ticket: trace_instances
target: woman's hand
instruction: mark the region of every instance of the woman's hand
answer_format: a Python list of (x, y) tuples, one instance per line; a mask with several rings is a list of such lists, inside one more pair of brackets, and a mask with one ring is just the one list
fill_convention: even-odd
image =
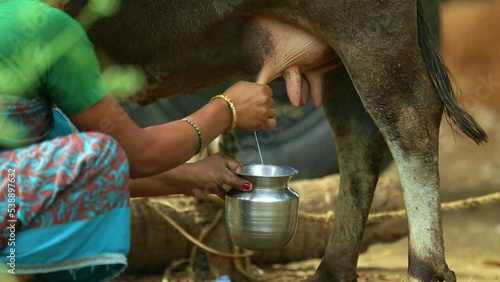
[(236, 83), (223, 93), (232, 100), (235, 105), (238, 117), (236, 128), (247, 130), (266, 129), (270, 129), (276, 127), (276, 114), (274, 108), (274, 101), (272, 98), (273, 94), (271, 88), (266, 85), (241, 81)]
[(232, 188), (238, 189), (244, 191), (251, 191), (253, 185), (232, 172), (241, 172), (242, 170), (240, 163), (233, 159), (217, 154), (215, 154), (195, 163), (185, 163), (173, 169), (152, 177), (135, 179), (131, 181), (130, 186), (131, 197), (149, 197), (175, 195), (183, 194), (200, 198), (204, 198), (211, 194), (215, 194), (222, 198), (225, 196), (225, 190)]
[[(175, 121), (164, 124), (141, 128), (131, 119), (115, 98), (109, 95), (87, 109), (71, 117), (71, 121), (82, 131), (100, 131), (112, 136), (126, 152), (130, 165), (131, 179), (150, 177), (178, 167), (189, 160), (198, 150), (199, 146), (203, 144), (202, 149), (232, 125), (232, 112), (227, 102), (221, 99), (215, 99), (196, 112), (185, 118), (195, 124), (196, 128), (186, 121)], [(271, 90), (268, 86), (245, 82), (238, 82), (228, 89), (224, 94), (234, 102), (238, 116), (237, 128), (249, 130), (253, 129), (272, 128), (276, 127), (276, 115), (273, 108), (274, 104)]]
[(219, 154), (214, 154), (198, 162), (190, 164), (190, 176), (194, 184), (190, 191), (186, 191), (186, 194), (197, 197), (205, 197), (210, 194), (215, 194), (222, 198), (225, 196), (225, 190), (229, 188), (229, 187), (244, 191), (251, 191), (252, 187), (252, 184), (244, 179), (237, 176), (234, 172), (242, 172), (242, 165), (237, 161), (228, 157), (223, 156)]

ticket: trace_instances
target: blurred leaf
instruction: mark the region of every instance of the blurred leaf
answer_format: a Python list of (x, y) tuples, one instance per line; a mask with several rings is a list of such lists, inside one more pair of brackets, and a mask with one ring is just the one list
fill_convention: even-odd
[(1, 136), (0, 141), (0, 146), (2, 146), (8, 148), (15, 148), (17, 147), (23, 144), (21, 144), (21, 140), (25, 138), (24, 134), (22, 133), (22, 129), (8, 122), (4, 119), (0, 119)]
[(142, 88), (146, 81), (145, 77), (141, 71), (137, 68), (131, 67), (109, 66), (103, 73), (104, 81), (108, 90), (114, 97), (119, 98), (126, 98), (131, 96), (139, 92)]
[(185, 269), (186, 272), (190, 274), (191, 274), (195, 273), (194, 269), (190, 266), (187, 266)]
[(81, 24), (84, 29), (87, 29), (100, 18), (112, 16), (114, 14), (120, 9), (121, 0), (90, 0), (88, 4), (84, 8), (76, 18), (77, 21)]
[[(23, 97), (32, 97), (34, 89), (34, 82), (38, 80), (40, 73), (44, 73), (47, 69), (51, 65), (70, 49), (79, 38), (74, 33), (74, 29), (66, 28), (50, 42), (44, 46), (38, 46), (35, 41), (29, 40), (25, 42), (24, 39), (36, 36), (45, 25), (48, 19), (47, 15), (41, 9), (24, 9), (19, 16), (25, 24), (22, 34), (7, 34), (3, 36), (15, 47), (11, 57), (2, 58), (0, 66), (0, 92), (15, 96)], [(142, 72), (130, 67), (126, 68), (112, 67), (103, 75), (106, 84), (115, 96), (121, 98), (130, 96), (140, 91), (146, 80)], [(91, 0), (79, 16), (85, 18), (83, 26), (87, 28), (101, 18), (115, 14), (120, 8), (120, 0)], [(0, 117), (0, 145), (10, 148), (21, 146), (25, 136), (23, 129), (5, 119)], [(85, 67), (84, 55), (79, 56), (80, 50), (75, 50), (75, 56), (71, 58), (74, 63)], [(19, 66), (17, 62), (29, 62), (30, 63)]]
[(8, 269), (2, 265), (1, 267), (0, 265), (0, 281), (5, 282), (16, 282), (18, 281), (15, 275), (7, 274)]
[(120, 0), (90, 0), (89, 7), (92, 12), (96, 15), (102, 17), (106, 17), (110, 16), (114, 14), (119, 10), (120, 4)]

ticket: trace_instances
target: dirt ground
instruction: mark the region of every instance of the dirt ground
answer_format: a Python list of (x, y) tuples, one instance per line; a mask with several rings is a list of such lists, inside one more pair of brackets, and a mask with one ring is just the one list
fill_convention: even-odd
[[(498, 215), (500, 211), (499, 207), (485, 207), (462, 212), (456, 212), (444, 215), (443, 220), (446, 252), (448, 265), (456, 273), (458, 281), (486, 281), (491, 282), (500, 281), (500, 222)], [(362, 255), (359, 263), (362, 277), (361, 281), (402, 281), (406, 271), (407, 240), (405, 238), (394, 244), (388, 245), (378, 245), (371, 248), (368, 253)]]
[[(449, 201), (496, 192), (500, 192), (500, 119), (500, 27), (500, 1), (475, 1), (446, 2), (442, 9), (443, 39), (443, 55), (450, 69), (455, 75), (465, 94), (461, 100), (464, 107), (473, 115), (489, 134), (490, 142), (486, 145), (478, 147), (471, 141), (460, 136), (452, 134), (447, 124), (443, 122), (443, 133), (441, 139), (441, 191), (442, 201)], [(455, 272), (459, 281), (486, 281), (491, 282), (500, 281), (500, 203), (466, 210), (451, 212), (443, 214), (444, 237), (448, 264)], [(361, 255), (359, 262), (359, 281), (402, 281), (405, 276), (407, 264), (407, 237), (395, 243), (374, 245), (365, 253)], [(298, 281), (313, 273), (320, 260), (311, 260), (306, 262), (294, 263), (284, 266), (272, 266), (266, 270), (271, 273), (279, 273), (281, 278), (273, 281)], [(161, 275), (149, 277), (124, 277), (121, 281), (153, 282), (161, 281)]]

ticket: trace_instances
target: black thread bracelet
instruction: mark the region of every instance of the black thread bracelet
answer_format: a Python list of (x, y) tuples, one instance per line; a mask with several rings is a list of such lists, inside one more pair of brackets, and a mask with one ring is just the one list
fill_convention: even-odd
[(197, 134), (199, 139), (197, 152), (195, 154), (196, 156), (199, 152), (200, 153), (203, 143), (203, 140), (201, 132), (196, 124), (190, 120), (185, 118), (184, 118), (179, 121), (183, 121), (189, 123), (195, 130)]

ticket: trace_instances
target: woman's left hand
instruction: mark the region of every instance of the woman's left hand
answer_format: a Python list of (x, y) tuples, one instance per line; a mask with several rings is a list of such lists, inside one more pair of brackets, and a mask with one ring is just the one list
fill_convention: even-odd
[(202, 160), (192, 164), (190, 164), (191, 176), (195, 184), (191, 192), (185, 191), (189, 194), (196, 197), (205, 197), (210, 194), (216, 194), (220, 197), (224, 199), (226, 187), (229, 187), (244, 191), (251, 191), (252, 187), (252, 184), (244, 179), (237, 176), (234, 172), (242, 172), (243, 168), (239, 162), (233, 159), (218, 154), (214, 154)]
[(224, 199), (225, 191), (231, 188), (235, 188), (244, 191), (250, 191), (252, 188), (252, 184), (234, 174), (243, 170), (240, 163), (233, 159), (217, 154), (215, 154), (195, 163), (186, 163), (171, 170), (148, 178), (142, 178), (131, 180), (130, 187), (131, 197), (147, 197), (164, 196), (182, 194), (192, 196), (199, 198), (204, 198), (211, 194), (215, 194)]

